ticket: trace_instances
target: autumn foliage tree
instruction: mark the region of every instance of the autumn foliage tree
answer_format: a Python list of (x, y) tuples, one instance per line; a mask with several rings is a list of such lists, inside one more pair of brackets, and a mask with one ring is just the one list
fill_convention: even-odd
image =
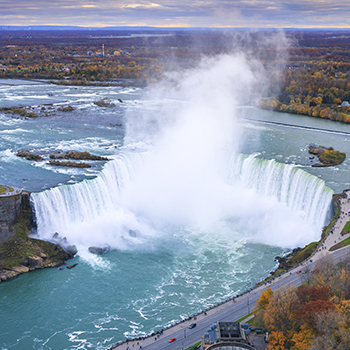
[(254, 309), (253, 310), (254, 315), (256, 320), (256, 324), (263, 325), (263, 317), (272, 297), (273, 297), (273, 292), (271, 288), (269, 288), (264, 291), (261, 294), (258, 301), (257, 301)]
[(276, 290), (273, 294), (264, 314), (263, 318), (266, 328), (272, 331), (277, 331), (282, 332), (286, 337), (293, 327), (294, 321), (292, 317), (294, 312), (296, 300), (296, 294), (293, 285), (289, 289), (283, 288)]
[(280, 350), (284, 349), (297, 350), (350, 350), (350, 301), (349, 297), (350, 285), (350, 256), (337, 266), (331, 258), (318, 262), (311, 275), (310, 284), (301, 286), (297, 288), (281, 289), (275, 291), (267, 290), (262, 293), (253, 312), (259, 317), (262, 317), (265, 329), (270, 332), (268, 350)]
[(268, 339), (269, 344), (267, 348), (267, 350), (285, 350), (285, 346), (286, 338), (283, 333), (284, 332), (277, 332), (275, 331), (271, 333)]

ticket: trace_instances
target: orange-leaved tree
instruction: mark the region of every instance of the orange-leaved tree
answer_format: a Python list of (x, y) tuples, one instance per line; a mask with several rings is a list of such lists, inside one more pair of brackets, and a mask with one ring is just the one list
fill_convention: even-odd
[(263, 324), (263, 320), (264, 314), (268, 305), (269, 305), (270, 301), (273, 296), (273, 292), (271, 288), (267, 288), (269, 289), (264, 290), (261, 294), (258, 301), (256, 301), (255, 307), (253, 311), (255, 318), (255, 323), (262, 326)]
[(284, 287), (281, 288), (275, 291), (267, 307), (263, 318), (266, 328), (271, 331), (280, 331), (286, 336), (293, 327), (294, 323), (293, 315), (297, 298), (295, 293), (294, 286), (290, 286), (288, 290)]
[(285, 347), (286, 338), (283, 333), (283, 332), (278, 331), (274, 331), (269, 335), (268, 340), (269, 344), (267, 348), (267, 350), (283, 350), (287, 349)]
[(291, 350), (305, 350), (310, 349), (310, 347), (313, 343), (313, 336), (314, 334), (312, 330), (307, 324), (303, 324), (300, 328), (300, 330), (298, 333), (294, 333), (294, 334), (291, 340), (294, 344), (291, 348)]

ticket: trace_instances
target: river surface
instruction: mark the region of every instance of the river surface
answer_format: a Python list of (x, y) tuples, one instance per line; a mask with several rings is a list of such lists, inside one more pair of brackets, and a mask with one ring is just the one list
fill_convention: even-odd
[[(116, 87), (68, 87), (37, 83), (8, 85), (9, 80), (0, 85), (0, 106), (34, 106), (37, 111), (45, 104), (46, 108), (70, 105), (76, 108), (73, 112), (55, 112), (53, 116), (30, 119), (0, 113), (0, 183), (16, 186), (33, 192), (33, 204), (36, 208), (39, 238), (50, 239), (55, 231), (79, 248), (78, 255), (69, 263), (79, 263), (73, 270), (46, 269), (22, 275), (13, 281), (0, 284), (0, 349), (104, 349), (127, 337), (143, 336), (244, 291), (256, 282), (266, 277), (276, 266), (275, 257), (319, 238), (322, 227), (330, 216), (331, 195), (350, 188), (349, 160), (336, 167), (312, 168), (308, 147), (311, 142), (350, 153), (350, 126), (314, 118), (272, 112), (251, 107), (237, 106), (230, 111), (234, 126), (228, 120), (207, 121), (201, 112), (199, 121), (186, 118), (169, 121), (170, 111), (191, 109), (186, 100), (152, 97), (141, 89)], [(46, 163), (51, 153), (68, 150), (85, 151), (110, 158), (109, 162), (91, 162), (92, 167), (88, 169), (52, 167)], [(16, 156), (17, 151), (22, 149), (40, 154), (47, 159), (43, 162), (33, 162)], [(87, 247), (107, 244), (112, 249), (101, 256), (89, 254)], [(101, 108), (92, 103), (107, 96), (116, 105), (111, 108)], [(161, 123), (154, 122), (150, 115), (157, 115)], [(228, 146), (227, 140), (240, 140)], [(260, 121), (266, 121), (286, 124), (267, 124)]]

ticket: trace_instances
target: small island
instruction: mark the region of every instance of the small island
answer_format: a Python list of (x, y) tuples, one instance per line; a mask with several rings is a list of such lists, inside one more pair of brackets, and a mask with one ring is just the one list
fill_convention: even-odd
[(345, 159), (346, 157), (346, 153), (337, 151), (332, 148), (333, 147), (326, 148), (326, 147), (313, 144), (312, 144), (310, 145), (309, 146), (309, 153), (317, 156), (319, 162), (311, 165), (313, 166), (311, 167), (328, 167), (341, 164)]
[(73, 167), (80, 168), (90, 168), (91, 166), (90, 164), (82, 162), (61, 161), (56, 160), (52, 160), (47, 163), (47, 164), (55, 166)]
[[(88, 163), (72, 161), (59, 161), (63, 159), (66, 160), (70, 159), (77, 160), (83, 160), (102, 161), (106, 161), (110, 160), (106, 157), (99, 156), (97, 155), (93, 155), (88, 152), (66, 151), (68, 152), (61, 153), (61, 151), (57, 151), (56, 153), (50, 154), (50, 161), (46, 163), (53, 166), (75, 167), (78, 168), (89, 168), (92, 166)], [(22, 150), (17, 151), (17, 156), (26, 158), (27, 160), (31, 160), (39, 162), (45, 160), (42, 156)]]

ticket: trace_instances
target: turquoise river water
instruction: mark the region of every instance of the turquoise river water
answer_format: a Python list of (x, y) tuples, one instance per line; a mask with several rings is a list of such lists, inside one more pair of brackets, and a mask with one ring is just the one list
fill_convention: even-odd
[[(244, 291), (247, 287), (264, 278), (276, 267), (275, 257), (319, 238), (322, 228), (329, 218), (332, 194), (350, 188), (349, 159), (339, 166), (328, 168), (312, 168), (307, 145), (314, 143), (334, 148), (350, 154), (350, 126), (308, 117), (277, 113), (246, 106), (226, 98), (227, 84), (219, 82), (226, 89), (217, 96), (211, 83), (204, 92), (201, 84), (196, 84), (198, 95), (187, 94), (193, 78), (187, 78), (187, 85), (165, 94), (161, 90), (114, 87), (66, 87), (47, 84), (0, 81), (0, 106), (18, 105), (31, 106), (38, 111), (44, 104), (56, 110), (60, 105), (71, 105), (77, 109), (69, 113), (57, 112), (53, 116), (27, 119), (0, 113), (0, 183), (13, 185), (33, 192), (32, 202), (37, 222), (37, 237), (50, 240), (55, 232), (77, 246), (78, 254), (70, 263), (79, 263), (73, 270), (46, 269), (22, 275), (14, 280), (0, 284), (0, 349), (104, 349), (127, 337), (143, 336)], [(87, 169), (52, 167), (46, 163), (50, 153), (69, 150), (84, 151), (108, 157), (108, 162), (91, 162), (92, 167)], [(40, 154), (47, 159), (43, 162), (32, 162), (15, 155), (20, 148)], [(89, 254), (88, 246), (108, 246), (111, 250), (100, 256)], [(92, 102), (107, 97), (116, 105), (111, 108), (100, 108)]]

